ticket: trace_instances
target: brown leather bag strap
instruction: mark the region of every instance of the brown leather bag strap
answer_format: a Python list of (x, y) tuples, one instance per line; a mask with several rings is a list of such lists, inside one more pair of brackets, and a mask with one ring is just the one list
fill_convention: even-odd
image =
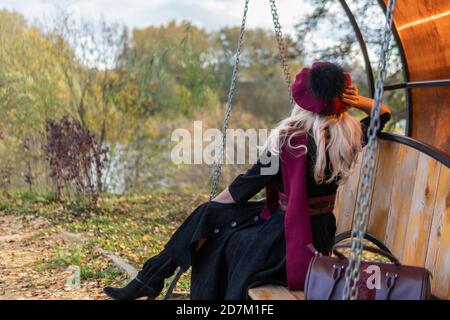
[[(387, 258), (393, 263), (396, 265), (400, 266), (401, 264), (399, 260), (396, 257), (389, 253), (385, 251), (378, 248), (365, 245), (364, 244), (363, 249), (363, 250), (383, 256)], [(350, 249), (351, 247), (351, 243), (344, 243), (342, 244), (338, 244), (334, 245), (332, 250), (335, 255), (339, 258), (342, 259), (346, 259), (346, 258), (340, 251), (339, 253), (339, 249)]]
[(397, 282), (398, 275), (397, 273), (389, 272), (386, 275), (386, 285), (385, 298), (384, 296), (383, 300), (389, 300), (390, 298), (391, 293), (394, 287)]
[(327, 299), (325, 300), (330, 300), (334, 292), (338, 282), (345, 273), (345, 267), (343, 266), (338, 265), (334, 264), (333, 267), (333, 283), (327, 295)]
[[(392, 254), (392, 253), (386, 245), (379, 239), (374, 235), (368, 232), (367, 231), (364, 235), (364, 239), (370, 242), (380, 249)], [(345, 240), (350, 239), (352, 235), (352, 231), (346, 231), (336, 235), (335, 240), (335, 244), (337, 244)]]

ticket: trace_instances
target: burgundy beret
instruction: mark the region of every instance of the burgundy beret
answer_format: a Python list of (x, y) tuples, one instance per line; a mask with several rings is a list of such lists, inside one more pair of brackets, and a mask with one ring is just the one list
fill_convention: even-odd
[[(312, 64), (311, 68), (304, 67), (296, 76), (295, 80), (291, 86), (292, 97), (298, 106), (312, 112), (327, 115), (339, 114), (348, 110), (348, 106), (341, 102), (338, 96), (336, 96), (330, 99), (324, 99), (317, 96), (312, 89), (310, 80), (311, 76), (311, 71), (320, 66), (332, 63), (320, 61)], [(345, 81), (344, 87), (349, 87), (352, 83), (350, 73), (344, 72), (345, 78), (344, 83)]]

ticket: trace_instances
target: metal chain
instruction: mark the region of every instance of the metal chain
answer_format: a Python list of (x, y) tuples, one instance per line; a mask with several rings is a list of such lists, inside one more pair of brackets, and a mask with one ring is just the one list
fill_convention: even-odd
[(236, 89), (236, 85), (241, 51), (244, 35), (248, 9), (249, 0), (245, 0), (244, 10), (240, 29), (240, 33), (237, 45), (237, 49), (235, 55), (235, 62), (233, 68), (232, 75), (228, 97), (227, 102), (227, 106), (224, 118), (223, 126), (222, 131), (222, 138), (221, 143), (216, 150), (217, 151), (214, 168), (211, 180), (211, 184), (210, 201), (216, 196), (217, 192), (218, 185), (221, 173), (221, 169), (224, 161), (224, 152), (226, 141), (226, 135), (230, 116), (233, 104), (233, 100)]
[(279, 51), (280, 59), (283, 70), (288, 91), (290, 104), (293, 105), (293, 100), (291, 92), (291, 77), (289, 69), (286, 47), (283, 38), (282, 32), (282, 28), (280, 23), (276, 5), (275, 0), (269, 0), (274, 28)]
[(343, 300), (356, 300), (358, 294), (357, 285), (360, 275), (361, 254), (363, 250), (363, 241), (367, 226), (369, 211), (369, 201), (375, 163), (375, 151), (377, 148), (377, 133), (380, 127), (380, 111), (384, 90), (383, 86), (387, 72), (386, 67), (392, 33), (392, 26), (393, 16), (396, 0), (389, 0), (386, 12), (386, 20), (381, 49), (381, 55), (378, 67), (378, 73), (375, 87), (374, 106), (371, 112), (371, 119), (368, 131), (368, 142), (367, 149), (363, 158), (362, 173), (363, 175), (359, 185), (359, 190), (354, 219), (353, 229), (351, 235), (352, 240), (351, 253), (349, 256), (349, 263), (345, 273), (345, 285), (343, 295)]
[[(233, 100), (236, 88), (237, 77), (241, 51), (243, 41), (248, 10), (249, 0), (245, 0), (243, 15), (237, 47), (235, 55), (235, 59), (227, 102), (226, 112), (225, 112), (222, 131), (222, 138), (221, 143), (216, 150), (217, 154), (216, 155), (215, 163), (211, 180), (211, 184), (210, 201), (216, 196), (222, 167), (226, 138), (226, 134), (233, 105)], [(183, 271), (178, 267), (172, 280), (164, 296), (164, 300), (169, 299), (176, 284), (181, 276)]]

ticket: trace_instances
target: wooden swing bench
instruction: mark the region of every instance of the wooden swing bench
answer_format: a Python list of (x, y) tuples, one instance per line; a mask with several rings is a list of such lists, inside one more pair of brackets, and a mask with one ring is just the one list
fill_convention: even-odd
[[(370, 201), (370, 212), (368, 232), (384, 243), (403, 264), (425, 267), (432, 273), (432, 294), (439, 299), (450, 299), (450, 211), (449, 206), (450, 158), (428, 146), (410, 138), (384, 133), (380, 133), (375, 170)], [(362, 152), (355, 166), (355, 170), (347, 182), (339, 188), (334, 212), (336, 216), (338, 239), (352, 228), (353, 216), (361, 170)], [(290, 290), (280, 286), (267, 285), (249, 289), (249, 296), (254, 300), (304, 300), (303, 292)]]

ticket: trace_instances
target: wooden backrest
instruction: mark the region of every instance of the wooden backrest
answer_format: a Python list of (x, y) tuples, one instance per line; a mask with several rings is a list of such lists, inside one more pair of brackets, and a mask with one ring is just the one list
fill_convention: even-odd
[[(425, 267), (432, 272), (432, 293), (440, 299), (450, 299), (450, 221), (449, 188), (450, 178), (449, 159), (426, 146), (411, 139), (382, 133), (379, 143), (375, 175), (370, 202), (370, 214), (368, 231), (384, 242), (393, 253), (403, 264)], [(353, 215), (357, 196), (362, 154), (360, 154), (353, 173), (347, 182), (338, 189), (335, 212), (337, 220), (338, 234), (352, 229)]]

